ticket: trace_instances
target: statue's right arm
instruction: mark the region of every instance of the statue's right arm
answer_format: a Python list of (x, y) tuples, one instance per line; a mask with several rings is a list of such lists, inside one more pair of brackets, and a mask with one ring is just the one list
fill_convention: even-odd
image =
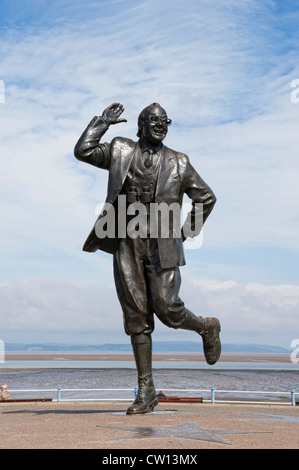
[(74, 149), (74, 154), (77, 159), (103, 169), (109, 169), (110, 163), (110, 144), (106, 143), (100, 144), (99, 142), (109, 127), (109, 124), (101, 117), (95, 116), (91, 121), (79, 139)]
[(108, 171), (110, 164), (110, 144), (105, 143), (100, 145), (99, 141), (107, 130), (109, 126), (128, 121), (125, 119), (120, 117), (124, 110), (123, 105), (115, 101), (104, 110), (101, 117), (94, 117), (83, 133), (76, 145), (74, 151), (75, 156), (78, 160), (86, 162), (100, 168), (107, 169)]

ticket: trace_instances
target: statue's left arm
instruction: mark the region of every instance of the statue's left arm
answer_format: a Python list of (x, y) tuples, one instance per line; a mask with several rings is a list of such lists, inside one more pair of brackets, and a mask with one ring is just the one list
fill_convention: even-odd
[[(212, 190), (203, 180), (192, 166), (188, 160), (184, 181), (184, 191), (192, 201), (192, 208), (182, 229), (182, 236), (183, 240), (187, 238), (188, 234), (188, 227), (192, 232), (192, 236), (198, 235), (203, 225), (213, 209), (216, 202), (216, 197)], [(202, 224), (197, 222), (202, 221)]]

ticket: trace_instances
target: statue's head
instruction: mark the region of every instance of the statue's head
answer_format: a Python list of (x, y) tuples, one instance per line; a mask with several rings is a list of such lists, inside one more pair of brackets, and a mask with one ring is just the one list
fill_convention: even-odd
[(159, 103), (152, 103), (152, 104), (143, 109), (140, 114), (138, 118), (138, 131), (137, 136), (142, 138), (152, 145), (156, 145), (164, 140), (168, 131), (168, 127), (173, 122), (169, 119), (168, 119), (166, 111), (161, 107)]

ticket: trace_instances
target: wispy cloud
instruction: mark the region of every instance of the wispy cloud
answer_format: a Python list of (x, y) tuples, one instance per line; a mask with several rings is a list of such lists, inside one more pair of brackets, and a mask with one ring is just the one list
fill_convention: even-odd
[[(98, 203), (105, 199), (107, 174), (75, 161), (72, 148), (90, 119), (113, 101), (124, 102), (128, 123), (111, 127), (105, 136), (107, 142), (117, 134), (135, 139), (137, 117), (141, 109), (151, 102), (158, 101), (166, 108), (174, 123), (170, 129), (166, 144), (189, 155), (192, 163), (216, 193), (218, 202), (204, 230), (204, 248), (223, 250), (246, 247), (279, 247), (298, 256), (299, 198), (297, 183), (298, 115), (299, 106), (290, 102), (290, 81), (299, 77), (297, 33), (295, 26), (298, 10), (295, 4), (292, 10), (272, 0), (221, 1), (195, 0), (174, 2), (153, 0), (135, 1), (51, 1), (40, 2), (29, 0), (16, 9), (15, 1), (3, 2), (1, 58), (1, 78), (5, 84), (5, 103), (0, 104), (1, 171), (2, 269), (1, 278), (4, 282), (28, 275), (56, 275), (80, 279), (83, 270), (85, 279), (99, 279), (100, 284), (111, 272), (111, 259), (103, 255), (86, 255), (81, 252), (81, 247), (95, 219), (94, 211)], [(192, 261), (200, 263), (201, 253), (192, 252)]]
[[(20, 341), (47, 341), (50, 337), (52, 342), (58, 342), (64, 337), (65, 343), (74, 341), (103, 344), (109, 340), (124, 342), (129, 341), (123, 331), (122, 316), (114, 287), (108, 280), (102, 283), (100, 290), (96, 283), (85, 283), (49, 276), (27, 276), (13, 281), (12, 283), (0, 286), (0, 301), (3, 314), (2, 334), (8, 343), (15, 337)], [(299, 336), (296, 332), (299, 297), (299, 285), (284, 285), (272, 286), (255, 283), (250, 283), (243, 285), (233, 281), (197, 280), (183, 286), (182, 294), (187, 306), (200, 315), (206, 316), (206, 312), (220, 317), (222, 325), (222, 342), (227, 343), (260, 343), (281, 345), (288, 348), (292, 340)], [(156, 320), (155, 339), (179, 338), (181, 340), (201, 340), (194, 333), (185, 331), (171, 331)]]

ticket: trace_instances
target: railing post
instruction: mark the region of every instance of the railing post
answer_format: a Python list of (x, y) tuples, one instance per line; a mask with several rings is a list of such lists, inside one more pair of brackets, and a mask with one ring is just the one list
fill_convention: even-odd
[(293, 388), (291, 391), (291, 398), (292, 406), (295, 406), (295, 391)]
[(211, 403), (214, 404), (215, 402), (215, 388), (213, 385), (211, 388)]
[(61, 386), (58, 386), (57, 389), (57, 402), (60, 402), (61, 400)]

